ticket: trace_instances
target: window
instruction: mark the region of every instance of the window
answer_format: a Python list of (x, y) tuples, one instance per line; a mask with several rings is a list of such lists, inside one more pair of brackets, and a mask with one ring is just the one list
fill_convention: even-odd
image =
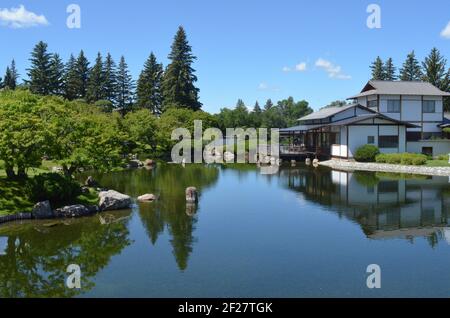
[(413, 132), (410, 131), (406, 132), (406, 140), (409, 142), (422, 140), (422, 136), (421, 132)]
[(435, 101), (431, 100), (424, 100), (423, 103), (423, 113), (435, 113), (435, 103), (436, 105)]
[(422, 154), (426, 155), (427, 156), (433, 156), (433, 147), (422, 147)]
[(375, 142), (375, 137), (373, 136), (368, 136), (367, 140), (367, 144), (374, 144)]
[(387, 100), (387, 112), (390, 113), (400, 113), (401, 111), (401, 105), (400, 100)]
[(399, 140), (398, 136), (379, 136), (379, 148), (398, 148)]
[(378, 101), (376, 100), (370, 100), (372, 101), (368, 101), (367, 106), (367, 107), (372, 108), (377, 108), (378, 106)]

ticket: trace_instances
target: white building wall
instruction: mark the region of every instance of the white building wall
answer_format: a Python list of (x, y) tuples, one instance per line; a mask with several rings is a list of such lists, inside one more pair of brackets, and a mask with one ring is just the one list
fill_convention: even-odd
[(433, 149), (433, 156), (438, 156), (444, 154), (449, 154), (450, 152), (450, 140), (431, 140), (429, 141), (407, 142), (407, 147), (406, 151), (408, 152), (415, 153), (422, 153), (422, 148), (425, 147), (432, 147)]

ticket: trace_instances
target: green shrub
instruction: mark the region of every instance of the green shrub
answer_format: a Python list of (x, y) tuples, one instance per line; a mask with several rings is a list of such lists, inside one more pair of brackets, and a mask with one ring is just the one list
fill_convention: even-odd
[(393, 153), (391, 154), (381, 154), (377, 155), (376, 160), (377, 164), (378, 163), (397, 164), (408, 165), (422, 165), (426, 163), (427, 161), (427, 156), (426, 156), (422, 154), (404, 153)]
[(81, 187), (79, 183), (72, 179), (57, 173), (48, 173), (46, 174), (38, 175), (28, 181), (26, 187), (29, 199), (35, 202), (39, 202), (49, 200), (54, 205), (58, 205), (73, 202), (81, 193)]
[(376, 156), (380, 153), (378, 147), (373, 145), (364, 145), (357, 149), (355, 155), (355, 160), (361, 162), (374, 162), (376, 158)]
[(445, 160), (445, 161), (449, 159), (449, 155), (447, 154), (442, 154), (438, 156), (437, 159), (438, 160)]

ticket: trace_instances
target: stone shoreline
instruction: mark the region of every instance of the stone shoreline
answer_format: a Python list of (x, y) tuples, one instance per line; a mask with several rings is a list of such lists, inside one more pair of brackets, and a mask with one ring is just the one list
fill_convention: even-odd
[(366, 171), (381, 172), (402, 173), (423, 175), (438, 176), (450, 176), (450, 167), (435, 167), (415, 166), (399, 165), (391, 164), (369, 163), (354, 162), (345, 160), (334, 159), (323, 162), (320, 162), (319, 165), (326, 166), (334, 169), (348, 171)]

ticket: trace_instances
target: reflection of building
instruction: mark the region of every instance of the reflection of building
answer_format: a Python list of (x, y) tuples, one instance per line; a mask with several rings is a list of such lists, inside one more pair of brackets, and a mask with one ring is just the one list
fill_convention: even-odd
[(319, 202), (330, 207), (330, 209), (360, 224), (364, 232), (368, 237), (376, 239), (400, 237), (409, 239), (415, 237), (422, 236), (441, 235), (450, 238), (449, 226), (450, 222), (450, 187), (448, 178), (442, 177), (417, 177), (413, 179), (400, 178), (395, 175), (382, 173), (360, 172), (346, 172), (325, 170), (321, 172), (306, 168), (302, 171), (282, 171), (282, 174), (289, 174), (288, 185), (303, 193), (306, 199)]

